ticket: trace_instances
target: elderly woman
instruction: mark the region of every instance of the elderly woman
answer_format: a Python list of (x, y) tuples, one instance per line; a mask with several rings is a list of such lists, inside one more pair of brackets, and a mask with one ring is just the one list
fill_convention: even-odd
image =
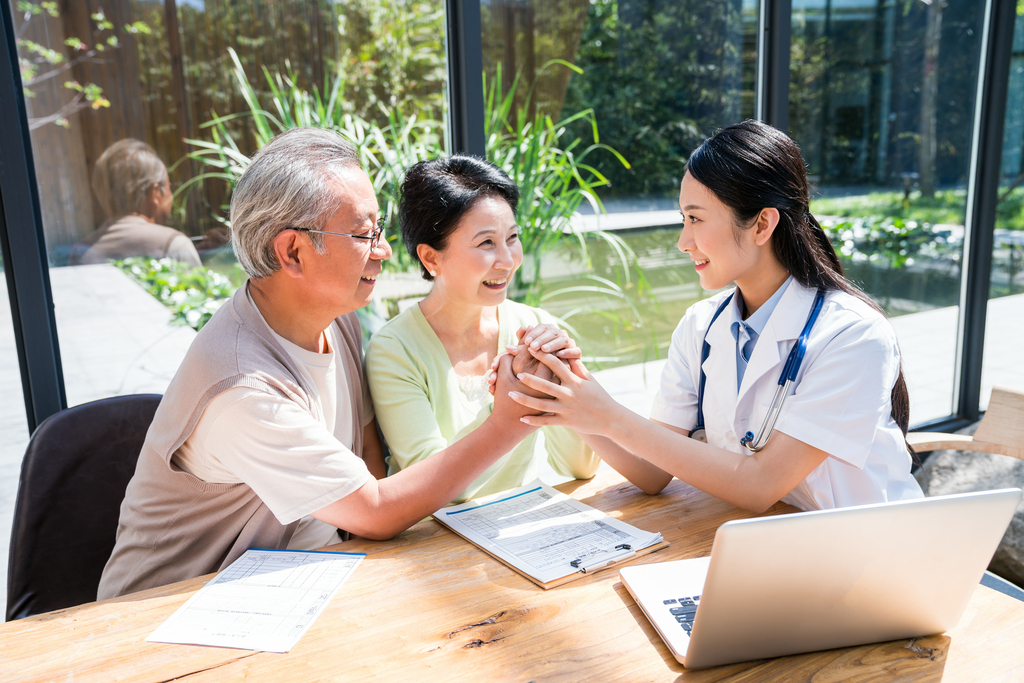
[[(515, 214), (519, 198), (517, 185), (496, 166), (474, 157), (457, 156), (420, 162), (408, 170), (403, 184), (400, 212), (401, 234), (410, 254), (419, 262), (424, 278), (435, 283), (426, 298), (389, 322), (371, 339), (365, 363), (377, 418), (391, 452), (389, 475), (426, 459), (476, 431), (492, 411), (493, 399), (488, 390), (487, 373), (497, 355), (522, 343), (565, 359), (580, 357), (579, 351), (550, 315), (541, 310), (507, 300), (507, 290), (523, 256)], [(547, 427), (532, 434), (496, 462), (466, 488), (456, 501), (517, 487), (534, 479), (545, 459), (561, 475), (580, 479), (592, 477), (600, 463), (591, 446), (572, 430)], [(620, 470), (628, 477), (630, 463)]]

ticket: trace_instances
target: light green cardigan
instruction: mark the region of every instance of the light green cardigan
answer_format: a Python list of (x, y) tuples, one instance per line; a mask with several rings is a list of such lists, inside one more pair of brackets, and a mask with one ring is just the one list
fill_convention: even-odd
[[(476, 429), (493, 410), (493, 400), (489, 398), (482, 408), (468, 400), (460, 385), (445, 348), (424, 317), (418, 305), (414, 305), (390, 321), (372, 337), (366, 355), (366, 369), (376, 416), (390, 451), (389, 476), (441, 450)], [(536, 431), (491, 466), (453, 502), (458, 502), (524, 485), (536, 477), (544, 457), (560, 475), (580, 479), (592, 478), (601, 461), (574, 431), (557, 427), (546, 427)], [(554, 318), (541, 310), (506, 300), (498, 306), (499, 348), (517, 343), (516, 332), (520, 326), (555, 322)]]

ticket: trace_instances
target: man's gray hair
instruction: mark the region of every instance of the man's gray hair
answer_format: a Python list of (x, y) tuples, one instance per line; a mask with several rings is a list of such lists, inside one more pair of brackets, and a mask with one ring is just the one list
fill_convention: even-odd
[[(279, 233), (287, 228), (305, 228), (321, 231), (339, 207), (339, 200), (334, 183), (344, 169), (361, 168), (356, 148), (334, 131), (306, 127), (289, 130), (275, 137), (256, 154), (239, 180), (232, 196), (230, 212), (233, 248), (240, 264), (252, 279), (266, 277), (281, 269), (272, 244)], [(318, 252), (325, 253), (322, 234), (308, 233)]]
[(152, 147), (138, 139), (126, 138), (116, 142), (106, 149), (97, 160), (92, 173), (92, 187), (109, 220), (135, 213), (146, 214), (145, 204), (149, 190), (154, 184), (159, 185), (169, 178), (167, 169)]

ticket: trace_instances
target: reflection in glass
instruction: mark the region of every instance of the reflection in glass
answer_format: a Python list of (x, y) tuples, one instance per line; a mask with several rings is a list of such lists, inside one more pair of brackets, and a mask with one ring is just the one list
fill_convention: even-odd
[(790, 132), (801, 147), (818, 194), (811, 209), (830, 231), (848, 274), (889, 312), (901, 344), (912, 405), (912, 424), (949, 415), (952, 409), (964, 217), (984, 4), (965, 0), (927, 3), (913, 0), (793, 0), (790, 95)]
[(1000, 184), (992, 259), (992, 271), (987, 312), (981, 395), (981, 409), (986, 410), (993, 383), (1017, 389), (1024, 389), (1024, 365), (1020, 360), (1021, 319), (1024, 319), (1024, 207), (1024, 75), (1024, 16), (1019, 11), (1015, 23), (1004, 126)]
[(173, 199), (167, 168), (150, 146), (138, 140), (127, 138), (114, 143), (101, 154), (92, 171), (92, 189), (107, 218), (99, 228), (74, 246), (68, 260), (69, 265), (94, 264), (133, 257), (170, 258), (193, 267), (201, 266), (197, 249), (184, 234), (165, 225), (173, 207)]
[(445, 112), (444, 8), (443, 0), (357, 0), (341, 3), (325, 0), (86, 0), (70, 3), (12, 2), (24, 82), (68, 400), (70, 405), (105, 396), (148, 391), (162, 392), (195, 334), (244, 278), (228, 245), (228, 203), (233, 185), (256, 150), (277, 132), (303, 124), (332, 128), (355, 140), (379, 191), (382, 207), (392, 206), (397, 179), (403, 168), (424, 155), (442, 153)]
[[(29, 437), (25, 408), (6, 279), (3, 269), (3, 260), (0, 256), (0, 393), (5, 398), (0, 404), (0, 547), (9, 547), (10, 532), (13, 526), (13, 516), (22, 460)], [(5, 575), (8, 559), (6, 552), (0, 558), (0, 574)], [(0, 585), (0, 598), (6, 595), (6, 582)]]

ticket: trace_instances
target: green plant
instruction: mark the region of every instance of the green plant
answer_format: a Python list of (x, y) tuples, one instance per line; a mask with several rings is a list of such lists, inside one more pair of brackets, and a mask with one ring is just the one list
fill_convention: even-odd
[[(872, 216), (865, 218), (848, 219), (840, 221), (824, 219), (822, 225), (841, 260), (845, 261), (847, 270), (857, 272), (866, 277), (865, 288), (892, 313), (894, 300), (905, 297), (897, 296), (898, 290), (905, 285), (909, 269), (920, 262), (922, 272), (929, 272), (940, 277), (944, 269), (948, 275), (954, 275), (959, 267), (962, 239), (943, 227), (891, 217)], [(923, 291), (913, 296), (924, 297)]]
[[(584, 160), (598, 149), (613, 154), (627, 169), (629, 164), (618, 152), (599, 141), (596, 117), (591, 109), (580, 111), (556, 123), (548, 115), (537, 113), (530, 117), (529, 112), (533, 89), (531, 85), (522, 104), (516, 105), (520, 74), (516, 76), (508, 90), (503, 93), (501, 65), (498, 65), (497, 74), (489, 85), (484, 75), (485, 105), (485, 130), (488, 159), (503, 169), (518, 185), (522, 197), (517, 216), (524, 253), (524, 265), (517, 273), (512, 289), (517, 297), (534, 306), (540, 301), (539, 283), (540, 259), (553, 245), (568, 236), (576, 241), (585, 260), (587, 250), (585, 236), (571, 224), (571, 219), (585, 200), (596, 213), (605, 211), (596, 189), (609, 184), (607, 178)], [(565, 141), (567, 127), (575, 121), (585, 121), (592, 133), (592, 142), (585, 146), (582, 138), (572, 137)], [(579, 68), (558, 59), (541, 67), (541, 73), (550, 66), (558, 64), (578, 72)], [(606, 238), (624, 247), (623, 261), (628, 262), (631, 256), (622, 242), (605, 233)]]
[[(70, 60), (64, 55), (63, 48), (59, 51), (28, 38), (24, 33), (38, 20), (47, 17), (55, 19), (60, 17), (58, 3), (53, 1), (35, 2), (18, 0), (16, 10), (21, 16), (21, 23), (17, 30), (15, 40), (19, 54), (18, 60), (25, 96), (31, 98), (35, 96), (32, 88), (52, 79), (56, 79), (82, 62), (98, 62), (108, 51), (120, 49), (121, 45), (116, 28), (101, 9), (90, 15), (93, 28), (92, 35), (83, 40), (74, 36), (67, 36), (63, 45), (71, 50), (73, 56)], [(56, 111), (46, 115), (29, 118), (29, 127), (33, 130), (51, 123), (66, 128), (70, 126), (68, 117), (86, 108), (109, 108), (110, 104), (99, 85), (89, 82), (83, 84), (75, 80), (65, 80), (62, 87), (76, 94)], [(149, 34), (151, 28), (142, 20), (123, 26), (124, 35)]]
[(904, 194), (899, 191), (884, 191), (838, 197), (827, 197), (812, 199), (810, 210), (816, 215), (846, 219), (864, 219), (883, 216), (921, 223), (962, 225), (966, 209), (966, 190), (949, 189), (937, 192), (934, 197), (925, 197), (913, 192), (909, 204), (904, 206)]
[(205, 325), (224, 301), (233, 294), (236, 288), (229, 277), (221, 273), (201, 267), (190, 267), (171, 258), (155, 259), (144, 257), (132, 257), (112, 263), (139, 284), (171, 311), (173, 324), (190, 326), (198, 331)]
[(931, 224), (904, 220), (900, 218), (871, 216), (866, 218), (849, 219), (837, 222), (826, 220), (822, 225), (840, 256), (849, 258), (855, 261), (869, 261), (875, 263), (883, 263), (891, 270), (913, 265), (918, 257), (937, 259), (949, 258), (959, 253), (960, 241), (952, 236), (950, 231)]
[[(411, 259), (398, 242), (397, 205), (399, 186), (404, 169), (418, 161), (443, 154), (440, 122), (418, 119), (414, 116), (405, 119), (398, 110), (380, 109), (386, 125), (381, 125), (344, 111), (342, 92), (345, 81), (343, 74), (336, 76), (325, 98), (317, 87), (310, 91), (300, 89), (293, 74), (273, 74), (264, 67), (264, 74), (270, 94), (269, 107), (262, 106), (235, 51), (229, 48), (236, 85), (249, 111), (218, 116), (203, 124), (202, 128), (210, 131), (210, 140), (190, 139), (186, 141), (196, 149), (187, 155), (211, 170), (195, 176), (178, 188), (176, 194), (180, 194), (209, 179), (225, 180), (232, 189), (249, 163), (249, 156), (240, 150), (251, 142), (239, 140), (230, 123), (241, 118), (252, 121), (247, 131), (252, 137), (251, 144), (258, 150), (279, 133), (302, 125), (336, 130), (357, 147), (363, 166), (367, 169), (388, 220), (388, 240), (394, 245), (394, 256), (385, 266), (390, 270), (406, 271), (412, 268)], [(219, 221), (226, 224), (226, 219), (217, 215)]]

